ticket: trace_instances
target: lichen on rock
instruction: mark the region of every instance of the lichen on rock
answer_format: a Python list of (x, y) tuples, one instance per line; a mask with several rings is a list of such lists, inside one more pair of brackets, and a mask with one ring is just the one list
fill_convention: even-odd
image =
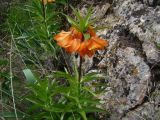
[[(159, 88), (159, 81), (158, 83), (160, 72), (160, 52), (159, 48), (160, 40), (160, 1), (158, 0), (113, 0), (110, 6), (112, 10), (109, 12), (105, 11), (105, 15), (103, 12), (103, 16), (99, 17), (99, 13), (94, 12), (94, 16), (100, 18), (96, 25), (108, 26), (112, 26), (112, 29), (107, 29), (99, 30), (98, 34), (109, 41), (109, 47), (102, 54), (97, 51), (97, 54), (94, 58), (100, 55), (103, 56), (95, 62), (93, 59), (92, 66), (96, 64), (97, 68), (102, 70), (100, 71), (107, 73), (109, 79), (106, 80), (106, 84), (110, 84), (110, 86), (106, 88), (106, 92), (99, 97), (106, 102), (104, 103), (105, 109), (110, 111), (111, 115), (110, 120), (150, 120), (148, 119), (156, 120), (160, 120), (159, 113), (160, 113), (159, 102), (157, 102), (160, 93)], [(95, 9), (99, 8), (99, 11), (103, 10), (101, 6), (109, 3), (101, 1), (101, 5), (97, 4), (94, 7)], [(90, 71), (92, 68), (90, 65)]]

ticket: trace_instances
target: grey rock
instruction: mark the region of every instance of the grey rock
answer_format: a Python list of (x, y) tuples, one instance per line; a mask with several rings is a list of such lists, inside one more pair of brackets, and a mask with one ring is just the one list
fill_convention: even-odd
[(136, 109), (129, 112), (128, 113), (125, 117), (122, 118), (122, 120), (159, 120), (160, 118), (160, 114), (159, 116), (160, 112), (160, 109), (157, 107), (155, 107), (154, 103), (151, 103), (147, 102), (145, 103)]
[[(151, 81), (152, 83), (153, 78), (151, 78), (152, 73), (148, 63), (153, 64), (158, 64), (160, 60), (159, 48), (158, 50), (155, 43), (159, 44), (159, 23), (158, 19), (160, 14), (159, 15), (160, 10), (158, 9), (151, 8), (134, 0), (117, 0), (117, 5), (114, 9), (115, 14), (119, 17), (121, 22), (112, 23), (115, 27), (108, 37), (110, 42), (110, 46), (108, 47), (108, 51), (106, 56), (111, 53), (111, 58), (106, 57), (102, 59), (98, 66), (107, 66), (110, 79), (109, 83), (112, 85), (109, 92), (104, 94), (102, 98), (106, 100), (106, 109), (110, 109), (112, 112), (111, 116), (111, 120), (121, 120), (119, 119), (128, 120), (134, 120), (149, 119), (158, 120), (159, 112), (157, 112), (159, 109), (157, 102), (156, 107), (152, 104), (145, 102), (146, 96), (152, 88)], [(116, 44), (115, 51), (112, 50)], [(158, 99), (157, 96), (154, 98)]]
[[(92, 62), (92, 66), (96, 64), (97, 65), (97, 69), (101, 69), (102, 72), (107, 72), (108, 78), (105, 83), (111, 85), (106, 88), (106, 92), (99, 97), (104, 101), (105, 101), (103, 107), (111, 112), (111, 120), (160, 120), (160, 110), (159, 105), (160, 101), (159, 92), (160, 94), (159, 86), (156, 88), (154, 87), (160, 84), (155, 81), (160, 79), (154, 79), (158, 76), (160, 76), (160, 69), (159, 65), (160, 59), (160, 52), (158, 47), (156, 46), (160, 44), (160, 7), (158, 1), (152, 0), (113, 0), (113, 13), (105, 13), (103, 17), (102, 15), (96, 25), (109, 26), (113, 26), (110, 30), (108, 29), (100, 30), (97, 32), (99, 36), (101, 36), (109, 41), (109, 47), (106, 48), (106, 51), (100, 52), (98, 51), (94, 58), (100, 55), (104, 56), (98, 60), (98, 63), (93, 60)], [(156, 76), (154, 72), (153, 72), (155, 68), (159, 68)], [(93, 15), (98, 18), (99, 18), (98, 12)], [(100, 6), (98, 11), (102, 10)], [(90, 71), (92, 68), (90, 66)]]
[(140, 1), (147, 5), (151, 6), (155, 6), (160, 5), (160, 0), (142, 0)]
[(159, 50), (155, 49), (153, 48), (155, 48), (155, 44), (150, 42), (144, 42), (143, 45), (143, 49), (146, 53), (146, 54), (148, 61), (149, 62), (154, 64), (155, 63), (160, 61), (160, 57), (159, 54), (160, 56)]
[[(115, 65), (110, 66), (108, 69), (109, 74), (111, 81), (110, 81), (112, 88), (113, 94), (109, 101), (112, 99), (112, 102), (115, 101), (113, 111), (117, 110), (116, 111), (115, 114), (113, 113), (111, 118), (114, 120), (116, 115), (118, 120), (119, 119), (123, 116), (125, 112), (129, 110), (129, 109), (141, 104), (142, 104), (148, 88), (150, 80), (151, 74), (150, 68), (149, 67), (139, 55), (137, 55), (137, 51), (133, 48), (128, 47), (124, 49), (121, 48), (117, 49), (116, 55), (117, 59), (116, 67)], [(107, 94), (104, 96), (107, 96), (107, 99), (109, 98)], [(107, 101), (106, 101), (106, 103), (110, 103)]]
[[(138, 3), (133, 0), (127, 0), (123, 2), (122, 1), (121, 5), (116, 7), (115, 10), (118, 16), (123, 16), (125, 19), (125, 24), (128, 25), (130, 32), (134, 34), (138, 37), (140, 41), (142, 41), (144, 45), (143, 44), (144, 49), (143, 49), (146, 54), (148, 62), (152, 63), (153, 64), (160, 61), (160, 55), (156, 46), (155, 43), (157, 40), (157, 38), (155, 37), (159, 36), (160, 32), (160, 25), (158, 21), (157, 22), (157, 18), (159, 18), (159, 13), (160, 11), (155, 10), (154, 8), (150, 8), (143, 4)], [(151, 43), (151, 45), (148, 44)], [(149, 45), (148, 47), (146, 46)], [(150, 52), (151, 51), (153, 52)]]

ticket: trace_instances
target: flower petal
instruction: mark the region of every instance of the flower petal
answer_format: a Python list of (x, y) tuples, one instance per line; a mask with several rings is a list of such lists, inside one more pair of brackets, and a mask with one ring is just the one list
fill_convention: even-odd
[(63, 39), (57, 42), (58, 45), (64, 48), (71, 46), (71, 45), (73, 41), (73, 37), (72, 36), (68, 36)]
[(94, 40), (90, 39), (89, 41), (88, 39), (88, 49), (91, 50), (96, 50), (101, 48), (102, 46), (101, 45), (96, 43)]
[(92, 57), (95, 51), (90, 51), (88, 48), (87, 43), (88, 45), (87, 41), (83, 41), (81, 44), (80, 49), (79, 47), (78, 52), (80, 55), (82, 57), (86, 55), (89, 57)]
[(71, 35), (71, 32), (69, 32), (61, 31), (60, 33), (55, 36), (54, 35), (54, 40), (59, 41), (64, 40), (66, 37)]
[(89, 40), (88, 41), (88, 49), (91, 50), (97, 50), (104, 49), (105, 46), (108, 46), (108, 42), (98, 37), (93, 37)]
[(71, 31), (73, 36), (74, 36), (74, 38), (78, 39), (82, 39), (83, 36), (81, 32), (79, 32), (76, 28), (72, 27), (71, 26), (70, 31)]
[(95, 36), (94, 41), (103, 46), (108, 46), (109, 45), (108, 41), (105, 40), (98, 37), (96, 37)]
[(69, 47), (65, 49), (67, 50), (67, 51), (71, 53), (74, 52), (75, 52), (79, 49), (81, 40), (79, 39), (73, 39), (73, 41)]

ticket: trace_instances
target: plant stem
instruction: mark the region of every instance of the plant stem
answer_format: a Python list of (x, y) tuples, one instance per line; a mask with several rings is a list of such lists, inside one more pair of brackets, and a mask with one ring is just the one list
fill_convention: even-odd
[[(43, 21), (45, 26), (46, 32), (46, 36), (48, 40), (49, 38), (49, 32), (47, 23), (46, 18), (46, 5), (44, 4), (44, 0), (42, 0), (42, 13), (44, 21)], [(51, 41), (46, 40), (49, 42), (47, 42), (52, 49), (55, 50), (54, 46), (52, 45)]]
[(10, 46), (11, 44), (10, 51), (9, 59), (10, 63), (9, 61), (10, 69), (10, 81), (11, 89), (12, 99), (14, 110), (16, 120), (18, 120), (18, 118), (16, 106), (14, 94), (13, 83), (13, 78), (12, 65), (12, 55), (13, 45), (12, 47), (13, 34), (11, 36), (11, 41)]
[(82, 115), (83, 120), (87, 120), (86, 113), (82, 111), (81, 113), (80, 111), (81, 117)]
[(82, 73), (82, 61), (83, 59), (80, 55), (79, 67), (79, 72), (78, 70), (79, 74), (79, 80), (78, 78), (79, 82), (79, 84), (81, 79)]
[(82, 60), (83, 60), (81, 56), (80, 57), (79, 65), (78, 74), (78, 93), (80, 97), (81, 88), (81, 84), (80, 81), (81, 83), (82, 71)]
[[(82, 71), (82, 65), (83, 59), (80, 55), (79, 67), (79, 71), (78, 69), (79, 75), (78, 81), (79, 87), (79, 96), (80, 94), (81, 89), (81, 85), (80, 81), (81, 83)], [(83, 110), (81, 113), (80, 111), (81, 117), (82, 115), (83, 120), (87, 120), (86, 114)], [(79, 108), (82, 109), (81, 105), (79, 105)]]
[(45, 7), (44, 0), (42, 0), (42, 9), (44, 20), (46, 19)]

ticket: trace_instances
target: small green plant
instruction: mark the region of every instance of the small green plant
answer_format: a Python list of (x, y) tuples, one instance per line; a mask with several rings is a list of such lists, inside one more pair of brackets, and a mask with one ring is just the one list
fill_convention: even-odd
[[(67, 17), (69, 21), (72, 25), (71, 31), (67, 32), (62, 31), (62, 32), (58, 34), (54, 37), (59, 45), (67, 50), (72, 53), (78, 52), (80, 55), (79, 66), (77, 66), (77, 62), (75, 58), (72, 63), (74, 63), (73, 72), (71, 73), (68, 71), (53, 71), (51, 75), (46, 76), (44, 80), (34, 77), (30, 69), (25, 69), (24, 72), (28, 82), (29, 82), (28, 89), (31, 90), (31, 94), (26, 98), (33, 103), (32, 107), (32, 111), (36, 111), (39, 113), (31, 118), (37, 119), (44, 118), (42, 119), (50, 120), (54, 119), (59, 120), (82, 120), (80, 119), (87, 120), (88, 118), (88, 114), (95, 112), (107, 112), (104, 110), (97, 107), (100, 105), (100, 98), (99, 100), (97, 92), (91, 84), (92, 80), (104, 79), (104, 76), (98, 73), (93, 73), (83, 74), (82, 67), (83, 62), (83, 58), (86, 54), (90, 57), (94, 56), (95, 51), (99, 49), (103, 49), (108, 43), (108, 42), (98, 37), (91, 26), (90, 22), (89, 22), (91, 14), (91, 9), (85, 17), (84, 21), (78, 12), (74, 9), (73, 9), (76, 14), (79, 21), (77, 22), (68, 16)], [(90, 37), (85, 37), (86, 33)], [(88, 42), (85, 47), (84, 42)], [(92, 118), (89, 119), (93, 120)]]
[[(61, 22), (62, 20), (61, 16), (58, 12), (63, 10), (63, 6), (64, 6), (67, 0), (60, 0), (56, 3), (46, 4), (44, 7), (41, 0), (14, 0), (11, 4), (11, 8), (8, 8), (7, 20), (1, 25), (3, 31), (4, 37), (1, 42), (0, 47), (0, 98), (1, 102), (0, 107), (0, 119), (17, 119), (15, 120), (22, 119), (25, 115), (25, 119), (31, 116), (26, 114), (25, 113), (25, 109), (28, 101), (23, 101), (23, 96), (25, 93), (25, 89), (22, 90), (22, 86), (25, 86), (19, 71), (25, 67), (30, 67), (35, 70), (36, 68), (37, 72), (35, 73), (41, 72), (41, 74), (47, 74), (48, 72), (44, 67), (45, 61), (49, 58), (53, 59), (53, 63), (56, 65), (58, 64), (60, 49), (55, 43), (52, 39), (54, 34), (58, 32), (61, 26)], [(5, 54), (6, 59), (1, 58), (1, 53)], [(5, 44), (2, 43), (5, 42)], [(20, 108), (23, 107), (23, 109)]]
[(33, 103), (32, 107), (31, 107), (30, 111), (37, 111), (37, 114), (34, 114), (33, 118), (37, 119), (44, 118), (47, 120), (55, 119), (58, 120), (77, 120), (83, 118), (84, 120), (88, 120), (87, 119), (86, 113), (101, 112), (107, 112), (99, 108), (96, 106), (100, 105), (100, 101), (97, 96), (96, 91), (94, 91), (92, 86), (90, 86), (84, 85), (87, 83), (92, 81), (92, 80), (105, 78), (101, 75), (96, 73), (89, 73), (83, 76), (82, 77), (80, 81), (79, 80), (79, 73), (78, 73), (76, 65), (75, 64), (73, 76), (67, 72), (56, 71), (51, 75), (47, 77), (52, 78), (53, 78), (51, 82), (49, 79), (39, 80), (34, 77), (31, 71), (27, 69), (25, 70), (24, 71), (26, 77), (29, 83), (28, 88), (32, 91), (30, 95), (27, 96), (27, 100), (28, 100)]

